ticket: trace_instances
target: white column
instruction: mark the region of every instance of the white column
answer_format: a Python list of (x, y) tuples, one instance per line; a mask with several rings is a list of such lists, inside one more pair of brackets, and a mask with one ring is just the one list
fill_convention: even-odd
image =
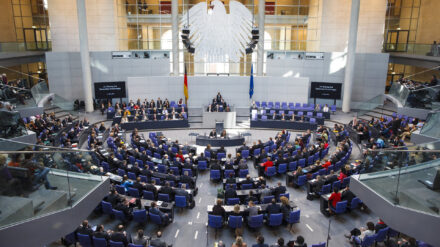
[(174, 76), (178, 76), (179, 74), (179, 53), (178, 49), (179, 45), (179, 39), (178, 18), (178, 0), (172, 0), (172, 43), (173, 63), (173, 72)]
[(81, 60), (82, 70), (83, 88), (85, 107), (86, 112), (92, 112), (94, 108), (93, 109), (92, 88), (92, 84), (91, 73), (90, 60), (88, 40), (87, 24), (86, 13), (85, 0), (77, 0), (78, 29), (79, 35)]
[(265, 27), (264, 29), (265, 15), (265, 0), (259, 0), (258, 7), (258, 21), (259, 35), (259, 39), (257, 53), (257, 75), (259, 76), (263, 76), (264, 58), (264, 33)]
[(342, 109), (343, 112), (350, 112), (351, 98), (353, 81), (354, 77), (355, 60), (356, 52), (357, 37), (358, 29), (358, 23), (360, 7), (360, 0), (352, 0), (351, 8), (350, 23), (348, 44), (347, 55), (347, 64), (345, 70), (344, 87)]

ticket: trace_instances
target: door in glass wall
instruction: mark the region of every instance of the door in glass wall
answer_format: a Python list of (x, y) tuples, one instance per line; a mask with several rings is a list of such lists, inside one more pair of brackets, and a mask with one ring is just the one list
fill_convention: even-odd
[(34, 51), (38, 50), (45, 51), (49, 49), (47, 30), (48, 29), (42, 28), (23, 28), (24, 37), (26, 50), (30, 51)]
[(408, 47), (408, 41), (409, 31), (407, 30), (389, 30), (387, 34), (387, 41), (385, 45), (385, 51), (388, 52), (406, 52)]

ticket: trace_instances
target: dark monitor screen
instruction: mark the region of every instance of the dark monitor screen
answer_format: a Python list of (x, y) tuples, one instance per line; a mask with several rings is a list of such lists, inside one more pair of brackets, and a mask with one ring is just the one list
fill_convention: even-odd
[(122, 98), (126, 98), (126, 90), (125, 81), (119, 81), (115, 82), (96, 82), (94, 83), (95, 93), (95, 98), (98, 99)]
[(341, 95), (342, 83), (335, 83), (315, 82), (311, 82), (310, 98), (331, 99), (341, 100)]

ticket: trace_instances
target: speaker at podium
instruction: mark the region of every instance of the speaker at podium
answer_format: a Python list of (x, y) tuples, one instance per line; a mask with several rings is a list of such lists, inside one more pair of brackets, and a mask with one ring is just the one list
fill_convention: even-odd
[(216, 121), (216, 132), (218, 135), (221, 134), (224, 129), (224, 121)]

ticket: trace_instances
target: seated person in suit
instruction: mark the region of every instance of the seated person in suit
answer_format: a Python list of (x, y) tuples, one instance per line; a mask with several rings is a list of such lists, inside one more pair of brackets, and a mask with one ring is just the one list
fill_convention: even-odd
[(130, 208), (129, 204), (129, 200), (125, 199), (124, 200), (116, 205), (115, 209), (123, 212), (126, 218), (131, 219), (132, 217), (132, 208)]
[(157, 194), (158, 192), (156, 186), (155, 188), (156, 182), (156, 180), (152, 180), (150, 184), (146, 184), (144, 187), (145, 190), (148, 191), (153, 192), (154, 198), (157, 198)]
[(269, 218), (271, 214), (276, 214), (281, 213), (281, 206), (277, 204), (275, 199), (272, 199), (272, 200), (271, 204), (268, 205), (266, 209), (267, 213), (267, 217)]
[(272, 196), (272, 192), (271, 189), (264, 184), (261, 185), (261, 190), (260, 201), (263, 202), (264, 198), (264, 197), (271, 196)]
[(187, 199), (186, 200), (188, 206), (191, 202), (191, 198), (190, 195), (186, 190), (186, 184), (182, 184), (180, 188), (175, 189), (175, 196), (183, 196)]
[(221, 164), (220, 166), (219, 162), (216, 162), (212, 164), (210, 168), (212, 170), (221, 170)]
[(250, 201), (252, 201), (256, 203), (259, 203), (259, 201), (257, 197), (258, 196), (255, 196), (253, 191), (251, 190), (250, 189), (249, 194), (247, 200)]
[(151, 206), (149, 210), (149, 213), (152, 214), (159, 215), (159, 216), (162, 220), (163, 225), (168, 225), (172, 220), (168, 214), (161, 211), (156, 203), (157, 202), (151, 202)]
[(226, 138), (227, 136), (226, 130), (224, 130), (221, 132), (221, 136), (219, 137), (223, 138)]
[(88, 235), (91, 238), (93, 234), (93, 230), (92, 230), (90, 225), (89, 225), (87, 220), (84, 220), (82, 223), (75, 231), (76, 234)]
[(106, 232), (104, 228), (104, 224), (103, 226), (102, 224), (97, 226), (95, 232), (93, 233), (93, 237), (97, 238), (104, 239), (107, 241), (110, 239), (110, 235), (111, 231), (109, 230)]
[(280, 195), (281, 194), (287, 193), (286, 192), (286, 187), (281, 184), (281, 182), (278, 182), (277, 185), (278, 186), (273, 189), (273, 193), (277, 199)]
[(133, 184), (132, 188), (137, 189), (138, 189), (139, 193), (141, 194), (144, 189), (145, 189), (145, 185), (141, 182), (141, 178), (139, 177), (137, 177), (135, 182)]
[(173, 245), (168, 245), (163, 241), (161, 239), (162, 233), (163, 232), (159, 231), (156, 233), (156, 237), (151, 239), (149, 245), (153, 247), (166, 247), (171, 246)]
[(193, 179), (189, 176), (189, 172), (187, 171), (186, 170), (182, 176), (181, 175), (180, 181), (181, 183), (185, 183), (189, 185), (189, 188), (193, 188), (194, 187), (194, 183)]
[(216, 138), (217, 136), (216, 130), (214, 129), (210, 132), (209, 137), (212, 138)]
[(247, 176), (246, 174), (246, 179), (241, 182), (242, 186), (244, 184), (254, 184), (254, 182), (249, 173)]
[(233, 173), (230, 173), (228, 178), (226, 180), (226, 184), (235, 184), (236, 182), (236, 180)]
[(216, 205), (214, 205), (212, 209), (212, 213), (211, 214), (213, 215), (222, 216), (223, 222), (226, 216), (226, 212), (222, 205), (223, 203), (224, 202), (220, 199), (218, 199)]
[(131, 242), (129, 238), (130, 238), (128, 234), (127, 236), (126, 230), (125, 232), (124, 229), (123, 225), (118, 225), (117, 227), (117, 231), (112, 233), (110, 237), (110, 240), (116, 242), (121, 242), (125, 245), (123, 246), (128, 246), (128, 243)]
[(160, 188), (158, 192), (158, 193), (163, 194), (168, 194), (171, 201), (172, 200), (173, 200), (174, 195), (174, 191), (173, 190), (170, 186), (170, 183), (169, 182), (165, 182), (165, 185)]
[(233, 184), (228, 184), (227, 189), (225, 191), (225, 200), (229, 199), (230, 198), (237, 198), (237, 194), (235, 189), (234, 188)]
[(254, 201), (250, 200), (249, 200), (248, 204), (248, 208), (245, 209), (245, 214), (247, 214), (248, 215), (247, 220), (248, 222), (251, 216), (255, 216), (258, 215), (259, 209), (255, 204)]
[(288, 245), (286, 246), (301, 247), (307, 247), (307, 244), (305, 243), (304, 236), (303, 238), (300, 234), (295, 241), (289, 241)]
[(319, 175), (318, 175), (313, 183), (311, 183), (311, 187), (310, 194), (312, 194), (318, 196), (321, 191), (322, 188), (325, 184), (325, 182), (323, 178)]
[(119, 195), (115, 189), (113, 188), (112, 188), (109, 195), (104, 199), (106, 201), (112, 204), (113, 208), (114, 207), (119, 203), (123, 201), (123, 197)]
[(269, 245), (265, 244), (264, 241), (265, 241), (263, 236), (259, 235), (257, 238), (257, 244), (252, 245), (252, 247), (269, 247)]
[(150, 239), (149, 237), (144, 235), (144, 231), (141, 229), (139, 229), (135, 237), (132, 237), (133, 244), (138, 245), (145, 247), (147, 247), (148, 240)]
[(352, 200), (356, 197), (352, 191), (350, 190), (348, 184), (342, 193), (341, 196), (341, 200), (343, 201), (347, 201), (347, 209), (349, 209), (351, 205)]

